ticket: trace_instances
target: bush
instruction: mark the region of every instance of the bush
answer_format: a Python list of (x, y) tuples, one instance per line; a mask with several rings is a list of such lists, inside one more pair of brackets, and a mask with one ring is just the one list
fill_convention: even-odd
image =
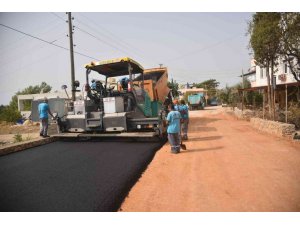
[(6, 107), (1, 108), (0, 113), (0, 121), (12, 122), (16, 122), (17, 120), (22, 118), (21, 114), (20, 113), (17, 109), (15, 109), (9, 106), (4, 106)]
[(22, 135), (20, 134), (15, 134), (14, 137), (14, 143), (21, 142), (23, 141)]
[(300, 104), (294, 103), (292, 102), (289, 107), (288, 110), (289, 111), (288, 118), (288, 122), (294, 124), (295, 124), (296, 128), (300, 129)]

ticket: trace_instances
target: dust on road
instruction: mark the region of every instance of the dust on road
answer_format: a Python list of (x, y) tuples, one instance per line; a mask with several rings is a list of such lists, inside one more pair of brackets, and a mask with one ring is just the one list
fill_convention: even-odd
[(237, 120), (217, 107), (213, 107), (203, 111), (190, 111), (190, 120), (189, 139), (186, 143), (188, 150), (176, 155), (170, 153), (170, 148), (168, 144), (158, 151), (149, 167), (140, 180), (132, 189), (122, 205), (119, 211), (188, 211), (192, 212), (211, 211), (216, 212), (225, 211), (300, 211), (300, 145), (283, 139), (259, 132), (250, 126), (249, 122)]

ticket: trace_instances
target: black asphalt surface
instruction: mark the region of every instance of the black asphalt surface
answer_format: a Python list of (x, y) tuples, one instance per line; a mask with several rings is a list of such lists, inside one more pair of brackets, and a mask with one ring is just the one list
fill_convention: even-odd
[(119, 207), (131, 188), (136, 182), (153, 158), (154, 154), (162, 145), (162, 143), (99, 142), (56, 142), (37, 147), (0, 157), (0, 211), (47, 212), (45, 211), (58, 212), (70, 212), (79, 211), (83, 212), (92, 211), (116, 211)]

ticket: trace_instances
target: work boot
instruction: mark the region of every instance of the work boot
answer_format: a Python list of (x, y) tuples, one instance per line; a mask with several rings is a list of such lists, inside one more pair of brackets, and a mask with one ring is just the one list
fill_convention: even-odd
[(43, 135), (43, 138), (51, 137), (49, 135)]

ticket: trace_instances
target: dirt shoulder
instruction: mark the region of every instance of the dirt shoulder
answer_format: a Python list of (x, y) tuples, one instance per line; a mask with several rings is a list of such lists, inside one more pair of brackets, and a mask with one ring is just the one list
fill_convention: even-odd
[(16, 142), (16, 136), (17, 134), (21, 135), (22, 141), (34, 140), (38, 138), (39, 138), (39, 124), (37, 123), (33, 123), (25, 125), (17, 125), (10, 123), (2, 123), (4, 122), (0, 123), (0, 146), (4, 146), (9, 145), (15, 142)]
[(300, 144), (291, 142), (284, 139), (261, 133), (250, 126), (249, 122), (238, 120), (227, 114), (217, 107), (212, 107), (202, 111), (190, 111), (189, 139), (186, 143), (188, 150), (176, 155), (171, 154), (168, 143), (159, 151), (139, 181), (132, 189), (122, 205), (120, 211), (155, 211), (159, 212), (178, 211), (198, 212), (205, 211), (219, 212), (224, 211), (300, 211)]

